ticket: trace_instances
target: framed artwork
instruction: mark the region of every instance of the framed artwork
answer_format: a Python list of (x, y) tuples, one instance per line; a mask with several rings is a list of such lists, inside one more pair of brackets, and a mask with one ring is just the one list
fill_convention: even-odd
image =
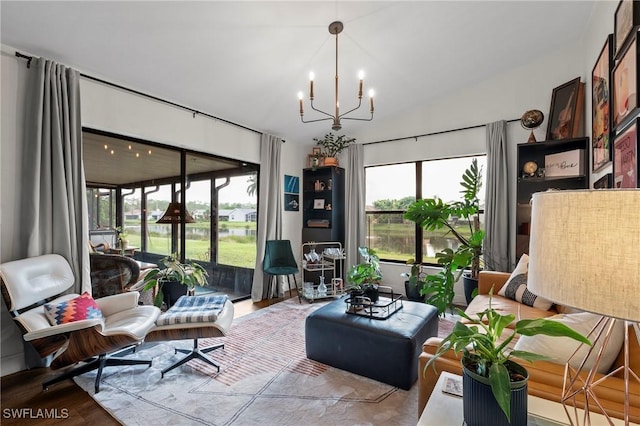
[(628, 42), (627, 38), (635, 26), (640, 24), (640, 6), (633, 0), (621, 0), (618, 5), (615, 12), (614, 17), (615, 49), (615, 55), (616, 59), (619, 59), (619, 55), (623, 50), (624, 45)]
[(612, 124), (610, 109), (611, 87), (610, 82), (610, 78), (613, 62), (612, 45), (613, 35), (609, 34), (592, 71), (592, 171), (596, 171), (608, 164), (611, 160), (612, 153), (610, 144)]
[(284, 175), (284, 207), (285, 211), (299, 211), (299, 177), (297, 176)]
[(312, 154), (315, 155), (320, 155), (321, 153), (321, 147), (313, 147), (312, 150)]
[(579, 135), (583, 97), (583, 86), (579, 77), (553, 89), (546, 140), (558, 140), (575, 137)]
[(593, 187), (595, 189), (605, 189), (612, 188), (613, 186), (613, 175), (612, 173), (608, 173), (599, 179), (594, 182)]
[(617, 131), (626, 126), (625, 119), (632, 116), (638, 107), (638, 90), (638, 52), (637, 31), (635, 31), (631, 42), (623, 53), (617, 64), (613, 70), (613, 126)]
[(314, 199), (313, 209), (324, 209), (325, 201), (324, 199)]
[(615, 188), (638, 188), (638, 160), (637, 162), (638, 146), (637, 130), (640, 122), (640, 118), (636, 118), (628, 127), (620, 132), (614, 139), (614, 165), (613, 169), (614, 185)]

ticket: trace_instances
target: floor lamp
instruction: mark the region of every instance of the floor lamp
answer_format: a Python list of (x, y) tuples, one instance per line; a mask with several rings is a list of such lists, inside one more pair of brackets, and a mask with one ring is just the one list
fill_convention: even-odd
[[(615, 319), (625, 321), (624, 355), (625, 359), (624, 366), (610, 373), (607, 377), (623, 370), (625, 393), (624, 418), (625, 424), (629, 425), (629, 389), (630, 379), (640, 383), (639, 372), (633, 372), (629, 366), (629, 329), (632, 328), (632, 338), (640, 338), (638, 323), (640, 319), (640, 189), (613, 189), (609, 190), (575, 190), (541, 192), (533, 195), (529, 255), (528, 289), (535, 294), (549, 299), (559, 304), (602, 315), (600, 332), (589, 338), (601, 339), (606, 347)], [(611, 421), (593, 390), (604, 380), (594, 378), (601, 353), (596, 354), (596, 366), (585, 376), (578, 377), (579, 370), (566, 365), (562, 399), (563, 406), (573, 425), (572, 412), (575, 416), (576, 424), (580, 424), (575, 405), (576, 396), (583, 398), (585, 403), (584, 424), (590, 424), (589, 413), (590, 407), (600, 411)], [(575, 401), (571, 410), (567, 406), (566, 401)]]

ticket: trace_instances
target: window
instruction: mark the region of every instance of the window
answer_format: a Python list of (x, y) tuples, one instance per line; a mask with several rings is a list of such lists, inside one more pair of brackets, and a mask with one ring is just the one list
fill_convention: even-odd
[[(367, 244), (378, 252), (381, 259), (389, 261), (406, 261), (413, 258), (426, 263), (436, 263), (435, 254), (447, 247), (454, 249), (459, 245), (454, 236), (446, 235), (444, 230), (428, 232), (416, 227), (414, 222), (404, 220), (403, 215), (409, 205), (418, 198), (427, 198), (438, 197), (445, 201), (458, 201), (461, 197), (460, 178), (475, 157), (483, 171), (483, 182), (485, 177), (486, 163), (486, 155), (471, 157), (465, 157), (366, 167), (366, 208)], [(461, 232), (469, 232), (467, 224), (462, 222), (458, 223)], [(480, 206), (484, 207), (484, 189), (480, 194)], [(481, 227), (484, 218), (481, 211)]]

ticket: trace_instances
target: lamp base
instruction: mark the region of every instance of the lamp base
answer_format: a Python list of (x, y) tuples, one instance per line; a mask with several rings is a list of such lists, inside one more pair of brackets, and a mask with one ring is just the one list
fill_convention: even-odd
[[(640, 329), (637, 323), (625, 321), (624, 333), (624, 365), (617, 368), (602, 377), (596, 378), (597, 371), (602, 359), (602, 355), (610, 340), (616, 319), (609, 317), (602, 317), (593, 328), (587, 337), (589, 338), (592, 334), (597, 334), (592, 342), (592, 346), (577, 369), (570, 365), (581, 346), (574, 353), (567, 362), (565, 370), (562, 396), (561, 401), (571, 425), (591, 425), (590, 414), (591, 408), (595, 408), (603, 414), (610, 424), (615, 424), (599, 400), (594, 389), (606, 379), (623, 371), (624, 383), (624, 418), (625, 425), (629, 425), (629, 382), (632, 377), (640, 384), (640, 377), (629, 367), (629, 330), (632, 326), (640, 342)], [(585, 377), (579, 374), (586, 362), (590, 357), (596, 346), (596, 342), (604, 342), (596, 355), (595, 364)], [(577, 407), (578, 397), (584, 405), (584, 412), (581, 423)], [(568, 400), (572, 404), (567, 404)]]

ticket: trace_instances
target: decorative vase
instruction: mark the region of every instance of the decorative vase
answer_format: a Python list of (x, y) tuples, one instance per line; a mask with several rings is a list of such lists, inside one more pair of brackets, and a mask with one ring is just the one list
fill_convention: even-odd
[(524, 367), (512, 361), (508, 361), (504, 364), (510, 371), (514, 371), (523, 376), (523, 380), (511, 382), (510, 410), (511, 420), (510, 423), (494, 397), (488, 378), (477, 374), (466, 367), (463, 360), (463, 403), (464, 421), (467, 426), (527, 426), (528, 409), (527, 404), (527, 389), (528, 373)]
[(378, 285), (376, 284), (364, 284), (363, 287), (364, 296), (370, 299), (372, 303), (374, 303), (378, 301), (379, 297), (379, 292)]
[(163, 281), (162, 284), (161, 290), (163, 293), (163, 299), (168, 308), (171, 308), (180, 297), (187, 294), (188, 290), (188, 286), (184, 285), (177, 281)]
[(338, 159), (335, 157), (325, 157), (324, 164), (326, 166), (338, 166), (339, 164)]
[(424, 302), (425, 298), (425, 296), (420, 295), (420, 288), (417, 284), (416, 286), (410, 284), (410, 281), (406, 280), (404, 283), (405, 287), (405, 292), (408, 300), (411, 301), (420, 302)]
[(478, 287), (478, 278), (472, 278), (469, 274), (465, 273), (463, 276), (463, 282), (465, 297), (468, 306), (473, 298), (473, 293)]

